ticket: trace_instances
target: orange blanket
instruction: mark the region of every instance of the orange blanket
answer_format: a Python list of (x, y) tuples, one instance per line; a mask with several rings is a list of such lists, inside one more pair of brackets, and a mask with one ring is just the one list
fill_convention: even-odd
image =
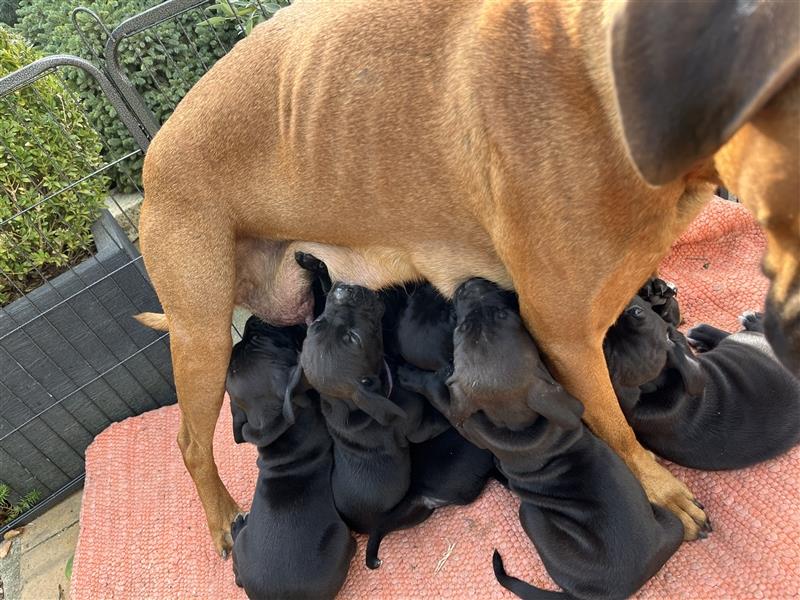
[[(223, 562), (213, 552), (199, 501), (175, 443), (179, 419), (177, 407), (168, 407), (113, 425), (98, 437), (86, 452), (86, 481), (71, 592), (74, 599), (121, 598), (246, 598), (234, 584), (230, 562)], [(669, 466), (703, 501), (714, 524), (714, 533), (706, 540), (685, 544), (637, 596), (641, 598), (698, 599), (723, 598), (784, 598), (800, 596), (800, 447), (779, 458), (745, 471), (710, 473)], [(513, 598), (494, 579), (491, 566), (492, 549), (499, 549), (511, 574), (548, 588), (556, 589), (516, 519), (517, 501), (505, 490), (494, 482), (472, 506), (438, 510), (430, 520), (413, 530), (390, 534), (381, 547), (383, 566), (376, 572), (364, 567), (364, 538), (359, 536), (359, 549), (340, 597), (359, 600), (416, 599)], [(740, 205), (715, 200), (676, 244), (660, 270), (663, 277), (677, 283), (684, 316), (689, 324), (705, 321), (724, 328), (737, 328), (736, 316), (744, 310), (761, 307), (767, 287), (758, 267), (765, 241), (751, 217)], [(254, 448), (233, 444), (229, 411), (226, 405), (215, 436), (215, 454), (222, 478), (243, 508), (249, 505), (256, 477)]]

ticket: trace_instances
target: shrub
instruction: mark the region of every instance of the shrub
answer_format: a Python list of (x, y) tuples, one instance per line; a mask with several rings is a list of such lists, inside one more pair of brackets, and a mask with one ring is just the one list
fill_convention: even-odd
[(0, 482), (0, 526), (10, 522), (34, 506), (42, 496), (38, 490), (33, 490), (29, 492), (17, 502), (13, 502), (9, 501), (10, 489), (6, 484)]
[[(210, 24), (205, 21), (214, 13), (198, 9), (131, 37), (120, 45), (119, 56), (124, 72), (139, 91), (159, 122), (163, 123), (186, 92), (239, 38), (234, 21), (224, 19)], [(84, 45), (69, 16), (73, 7), (85, 5), (93, 9), (110, 29), (126, 19), (160, 2), (152, 0), (20, 0), (16, 29), (39, 49), (47, 53), (65, 53), (78, 54), (97, 63), (95, 56)], [(108, 104), (100, 95), (93, 81), (80, 70), (70, 70), (66, 78), (86, 103), (90, 123), (97, 129), (108, 145), (107, 159), (117, 158), (137, 148), (127, 131)], [(140, 184), (142, 156), (138, 155), (117, 165), (110, 173), (114, 183), (121, 191), (131, 191)], [(92, 20), (79, 15), (79, 21), (96, 54), (101, 57), (106, 38), (105, 34)]]
[(216, 14), (205, 21), (210, 25), (216, 25), (227, 21), (235, 25), (239, 33), (243, 35), (249, 35), (253, 27), (275, 14), (278, 10), (291, 4), (292, 0), (276, 0), (272, 2), (263, 2), (259, 0), (217, 0), (216, 4), (208, 8), (207, 12)]
[[(4, 115), (0, 122), (0, 191), (0, 293), (0, 306), (18, 296), (15, 286), (26, 292), (42, 283), (40, 272), (51, 276), (83, 258), (92, 244), (91, 225), (104, 204), (108, 182), (105, 177), (100, 176), (77, 182), (102, 164), (99, 137), (88, 125), (80, 108), (55, 75), (47, 75), (31, 85), (0, 100), (0, 110)], [(0, 77), (39, 58), (39, 54), (24, 41), (0, 25)], [(76, 184), (66, 191), (54, 194), (70, 183)], [(11, 217), (24, 208), (31, 209), (23, 215)]]
[(17, 22), (17, 17), (16, 13), (19, 0), (0, 0), (0, 23), (4, 23), (8, 25), (13, 25)]

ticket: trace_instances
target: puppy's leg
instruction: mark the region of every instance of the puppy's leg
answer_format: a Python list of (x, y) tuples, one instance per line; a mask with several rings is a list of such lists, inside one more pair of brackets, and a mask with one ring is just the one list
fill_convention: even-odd
[(713, 349), (723, 340), (731, 334), (707, 324), (699, 324), (688, 331), (686, 337), (690, 346), (700, 352), (705, 352)]
[(393, 531), (414, 527), (429, 518), (436, 508), (428, 499), (421, 497), (416, 497), (409, 499), (405, 499), (385, 516), (379, 529), (370, 533), (366, 551), (366, 566), (371, 569), (377, 569), (383, 563), (378, 556), (380, 544), (385, 535)]

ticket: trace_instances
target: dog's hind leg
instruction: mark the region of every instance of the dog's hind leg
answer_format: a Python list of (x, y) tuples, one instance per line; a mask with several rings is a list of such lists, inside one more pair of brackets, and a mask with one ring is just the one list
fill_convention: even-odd
[[(194, 482), (204, 509), (212, 539), (217, 552), (226, 557), (232, 546), (230, 527), (239, 510), (220, 478), (214, 460), (212, 447), (214, 432), (222, 404), (227, 370), (232, 343), (230, 330), (233, 306), (235, 266), (233, 235), (224, 229), (224, 221), (213, 222), (213, 218), (199, 209), (181, 212), (170, 220), (162, 214), (168, 207), (160, 206), (157, 219), (145, 200), (140, 225), (142, 248), (147, 268), (164, 310), (169, 326), (174, 377), (181, 417), (178, 439), (184, 462)], [(184, 223), (189, 220), (193, 222), (191, 228)]]

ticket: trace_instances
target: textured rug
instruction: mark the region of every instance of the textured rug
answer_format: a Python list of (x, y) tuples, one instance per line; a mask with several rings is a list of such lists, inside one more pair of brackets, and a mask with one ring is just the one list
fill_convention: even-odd
[[(81, 518), (81, 533), (75, 556), (71, 593), (74, 599), (120, 598), (151, 599), (192, 598), (245, 598), (234, 584), (230, 561), (224, 562), (213, 553), (198, 497), (185, 470), (175, 441), (179, 418), (177, 407), (168, 407), (113, 425), (99, 436), (86, 452), (86, 480)], [(706, 540), (686, 544), (636, 597), (650, 599), (783, 598), (800, 597), (800, 448), (779, 458), (746, 470), (723, 473), (700, 472), (669, 465), (670, 469), (688, 484), (705, 505), (714, 525), (714, 533)], [(383, 565), (377, 572), (365, 569), (363, 535), (340, 598), (361, 600), (400, 599), (513, 598), (495, 582), (491, 567), (492, 550), (499, 548), (509, 573), (545, 587), (556, 589), (517, 521), (517, 503), (508, 491), (493, 483), (472, 506), (441, 509), (427, 522), (413, 530), (391, 534), (381, 546)], [(725, 328), (737, 328), (736, 316), (745, 310), (761, 307), (767, 285), (758, 268), (765, 241), (749, 214), (739, 205), (715, 200), (680, 239), (661, 267), (661, 276), (677, 283), (683, 312), (688, 325), (703, 321)], [(229, 409), (225, 406), (216, 432), (215, 453), (222, 478), (242, 507), (248, 507), (256, 476), (254, 449), (232, 443)]]

